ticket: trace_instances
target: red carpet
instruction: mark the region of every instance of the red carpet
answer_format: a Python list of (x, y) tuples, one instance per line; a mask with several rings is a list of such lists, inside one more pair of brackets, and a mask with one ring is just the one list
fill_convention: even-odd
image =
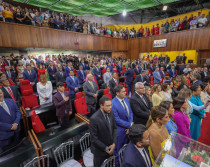
[(201, 135), (199, 139), (199, 142), (203, 143), (209, 146), (210, 146), (210, 113), (206, 113), (207, 117), (207, 119), (203, 119), (202, 121), (201, 130)]

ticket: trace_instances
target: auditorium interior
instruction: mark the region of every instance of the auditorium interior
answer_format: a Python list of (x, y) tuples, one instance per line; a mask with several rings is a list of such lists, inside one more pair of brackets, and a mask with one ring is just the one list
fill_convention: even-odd
[[(205, 106), (198, 112), (204, 114), (201, 118), (195, 108), (189, 105), (193, 112), (183, 111), (189, 121), (188, 129), (190, 136), (183, 134), (175, 118), (169, 114), (169, 109), (165, 109), (170, 119), (177, 123), (175, 132), (169, 132), (164, 145), (155, 157), (153, 161), (147, 161), (147, 155), (145, 155), (145, 167), (159, 166), (170, 167), (179, 163), (184, 167), (210, 167), (210, 53), (210, 0), (204, 0), (0, 0), (0, 85), (1, 89), (0, 94), (0, 167), (94, 167), (99, 156), (95, 153), (101, 142), (95, 131), (97, 128), (93, 118), (98, 112), (102, 112), (102, 106), (106, 105), (107, 99), (101, 104), (103, 97), (108, 97), (111, 101), (117, 129), (117, 138), (115, 149), (112, 155), (107, 153), (110, 149), (108, 144), (104, 152), (106, 157), (100, 167), (138, 167), (127, 162), (126, 153), (132, 137), (132, 126), (139, 123), (133, 115), (130, 128), (124, 128), (120, 121), (126, 122), (129, 116), (123, 117), (113, 109), (115, 100), (119, 99), (119, 91), (125, 88), (125, 96), (129, 104), (124, 105), (125, 111), (130, 110), (130, 105), (134, 116), (136, 111), (132, 107), (133, 96), (139, 85), (144, 84), (146, 92), (149, 88), (153, 92), (147, 98), (153, 106), (148, 110), (154, 112), (161, 103), (155, 104), (153, 94), (157, 92), (156, 84), (163, 88), (165, 84), (168, 90), (174, 91), (170, 95), (170, 102), (174, 107), (174, 114), (177, 114), (175, 102), (182, 89), (188, 89), (191, 94), (189, 99), (183, 99), (190, 104), (194, 103), (193, 98), (197, 91), (197, 86), (202, 89), (198, 104), (193, 104), (199, 106)], [(68, 104), (71, 108), (64, 126), (64, 118), (58, 115), (58, 111), (62, 106), (67, 113), (65, 108)], [(88, 92), (85, 86), (90, 82), (96, 84), (96, 93)], [(124, 134), (128, 141), (119, 147), (120, 133)], [(150, 112), (146, 119), (147, 124), (143, 123), (149, 134), (152, 143), (151, 135), (149, 130), (153, 125), (148, 128), (148, 119), (152, 119)], [(179, 142), (186, 147), (180, 153), (176, 148)], [(42, 80), (47, 80), (43, 85), (50, 83), (50, 87), (39, 86)], [(62, 100), (62, 104), (56, 100), (58, 93)], [(64, 87), (64, 94), (59, 93), (60, 87)], [(111, 80), (114, 80), (115, 87), (111, 88)], [(147, 108), (149, 102), (143, 100)], [(57, 73), (61, 73), (61, 78), (57, 77)], [(91, 103), (91, 98), (95, 98), (95, 102)], [(6, 88), (6, 80), (10, 86)], [(95, 85), (89, 84), (93, 90)], [(77, 81), (79, 86), (73, 86)], [(34, 77), (30, 76), (34, 70)], [(46, 93), (50, 88), (50, 95)], [(197, 160), (190, 157), (197, 156)], [(93, 76), (93, 81), (88, 80)], [(194, 83), (199, 80), (199, 85)], [(175, 75), (172, 69), (175, 68)], [(151, 149), (154, 155), (152, 144)]]

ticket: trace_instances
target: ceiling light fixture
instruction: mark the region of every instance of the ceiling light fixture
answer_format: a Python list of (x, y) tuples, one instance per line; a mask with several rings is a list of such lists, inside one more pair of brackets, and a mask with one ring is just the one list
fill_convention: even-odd
[(122, 14), (124, 16), (128, 15), (126, 14), (128, 13), (124, 10)]
[(168, 7), (169, 6), (163, 6), (163, 11), (166, 11)]

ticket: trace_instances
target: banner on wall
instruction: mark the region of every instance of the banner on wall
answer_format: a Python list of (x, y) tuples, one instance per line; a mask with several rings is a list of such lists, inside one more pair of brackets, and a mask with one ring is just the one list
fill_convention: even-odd
[(153, 46), (154, 48), (159, 47), (166, 47), (167, 39), (161, 39), (159, 40), (154, 40)]

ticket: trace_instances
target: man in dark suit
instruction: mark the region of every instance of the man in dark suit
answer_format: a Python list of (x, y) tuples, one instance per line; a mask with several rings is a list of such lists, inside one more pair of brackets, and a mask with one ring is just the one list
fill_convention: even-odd
[(165, 76), (164, 67), (160, 67), (160, 71), (159, 72), (161, 76), (162, 80), (164, 80)]
[(6, 74), (7, 78), (11, 78), (12, 81), (15, 82), (15, 73), (14, 72), (10, 70), (10, 66), (5, 66), (5, 72), (4, 73)]
[(136, 75), (139, 75), (141, 71), (140, 70), (138, 63), (134, 69), (134, 73), (135, 71)]
[(145, 88), (143, 83), (139, 82), (138, 81), (135, 85), (135, 91), (130, 99), (130, 102), (131, 108), (133, 112), (133, 119), (135, 124), (141, 124), (146, 125), (147, 122), (150, 114), (150, 111), (152, 107), (152, 103), (145, 94)]
[(60, 125), (64, 127), (68, 127), (69, 123), (69, 117), (72, 113), (72, 107), (71, 100), (69, 96), (69, 92), (65, 92), (64, 83), (60, 82), (58, 82), (57, 85), (58, 92), (53, 96), (53, 101), (56, 108), (56, 115), (58, 119)]
[(181, 75), (185, 73), (183, 72), (186, 67), (184, 63), (182, 62), (180, 66), (179, 64), (179, 75)]
[(87, 70), (87, 67), (85, 62), (84, 61), (83, 59), (80, 64), (81, 65), (83, 66), (83, 70)]
[(196, 85), (194, 84), (201, 85), (202, 84), (201, 77), (201, 75), (197, 72), (195, 73), (191, 76), (192, 81), (193, 81), (192, 85)]
[(83, 65), (81, 65), (80, 64), (79, 69), (77, 72), (78, 77), (80, 85), (81, 85), (85, 82), (86, 76), (85, 71), (83, 69)]
[(169, 70), (169, 74), (170, 78), (172, 78), (176, 77), (176, 70), (174, 66), (175, 65), (171, 65), (171, 69)]
[(167, 56), (169, 55), (165, 55), (164, 60), (165, 64), (168, 64), (170, 61), (170, 57)]
[(1, 88), (4, 94), (4, 97), (7, 98), (13, 99), (13, 100), (17, 105), (19, 108), (21, 105), (21, 96), (19, 91), (17, 87), (15, 86), (10, 86), (10, 84), (8, 80), (9, 79), (3, 78), (0, 80), (2, 84), (2, 88)]
[(58, 69), (58, 70), (55, 74), (56, 83), (60, 82), (64, 82), (62, 83), (66, 82), (66, 76), (64, 71), (63, 73), (63, 69), (61, 65)]
[(93, 80), (93, 76), (92, 74), (88, 74), (87, 77), (88, 81), (83, 84), (83, 89), (85, 93), (85, 97), (87, 105), (88, 111), (88, 113), (89, 111), (91, 115), (95, 113), (96, 111), (96, 105), (98, 94), (98, 89), (97, 85)]
[(186, 64), (186, 60), (187, 58), (184, 52), (183, 55), (181, 58), (181, 59), (184, 64)]
[(8, 55), (5, 60), (4, 60), (8, 67), (9, 66), (13, 66), (14, 64), (10, 57)]
[(148, 69), (149, 69), (151, 74), (155, 71), (155, 67), (154, 69), (153, 64), (150, 64)]
[(117, 140), (117, 131), (114, 114), (113, 115), (111, 107), (112, 105), (110, 98), (105, 96), (99, 100), (100, 109), (90, 118), (90, 125), (89, 130), (90, 128), (91, 146), (91, 152), (93, 153), (94, 157), (94, 167), (101, 167), (105, 159), (109, 158), (113, 153)]
[(112, 98), (116, 97), (115, 96), (115, 91), (114, 90), (115, 86), (119, 85), (119, 80), (118, 80), (116, 72), (113, 72), (112, 74), (112, 78), (109, 82), (109, 86), (111, 94), (112, 94)]
[(36, 91), (37, 76), (37, 73), (33, 70), (31, 69), (31, 65), (29, 64), (26, 65), (26, 69), (23, 73), (23, 76), (24, 80), (29, 80), (30, 84), (32, 84), (34, 91)]
[(132, 93), (132, 85), (134, 77), (134, 70), (130, 68), (132, 67), (128, 66), (128, 69), (125, 74), (125, 83), (128, 87), (128, 92), (129, 94)]
[(146, 80), (145, 86), (150, 86), (150, 79), (149, 72), (150, 71), (146, 70), (146, 75), (144, 77), (145, 82)]
[(128, 143), (128, 135), (127, 137), (128, 130), (131, 126), (133, 123), (133, 115), (129, 102), (128, 98), (126, 97), (126, 93), (125, 88), (121, 85), (119, 85), (115, 87), (116, 96), (112, 101), (112, 110), (114, 114), (117, 127), (117, 144), (115, 150), (114, 149), (115, 161), (116, 167), (118, 167), (119, 162), (119, 158), (118, 154), (119, 150), (123, 147), (123, 145)]
[(75, 76), (74, 77), (74, 72), (71, 70), (69, 74), (69, 77), (66, 78), (66, 83), (69, 89), (69, 93), (72, 99), (76, 98), (75, 97), (75, 94), (79, 92), (80, 85), (79, 82), (78, 78)]
[(150, 135), (145, 126), (140, 124), (133, 124), (129, 130), (129, 137), (130, 141), (128, 145), (126, 147), (124, 151), (122, 165), (122, 167), (152, 167), (152, 163), (150, 157), (148, 149), (148, 147), (150, 144)]
[(0, 126), (1, 124), (0, 133), (0, 152), (4, 150), (6, 146), (10, 145), (12, 142), (16, 142), (19, 138), (20, 127), (20, 123), (21, 113), (14, 101), (11, 99), (4, 98), (4, 94), (1, 89), (0, 92)]
[(118, 71), (119, 76), (121, 76), (122, 69), (122, 65), (120, 61), (119, 61), (116, 67), (117, 69), (117, 73)]
[(72, 62), (68, 62), (68, 66), (65, 67), (65, 74), (67, 78), (69, 75), (70, 70), (73, 70)]
[(55, 65), (54, 67), (52, 62), (50, 62), (48, 67), (47, 70), (47, 71), (49, 75), (49, 77), (51, 81), (55, 81), (55, 74), (57, 71)]
[(144, 83), (145, 81), (145, 79), (146, 71), (144, 70), (141, 72), (142, 73), (137, 76), (136, 77), (134, 81), (134, 83), (140, 82)]
[(93, 73), (97, 80), (98, 83), (100, 79), (101, 81), (101, 70), (99, 66), (100, 66), (100, 63), (99, 63), (95, 65), (97, 66), (93, 69)]

